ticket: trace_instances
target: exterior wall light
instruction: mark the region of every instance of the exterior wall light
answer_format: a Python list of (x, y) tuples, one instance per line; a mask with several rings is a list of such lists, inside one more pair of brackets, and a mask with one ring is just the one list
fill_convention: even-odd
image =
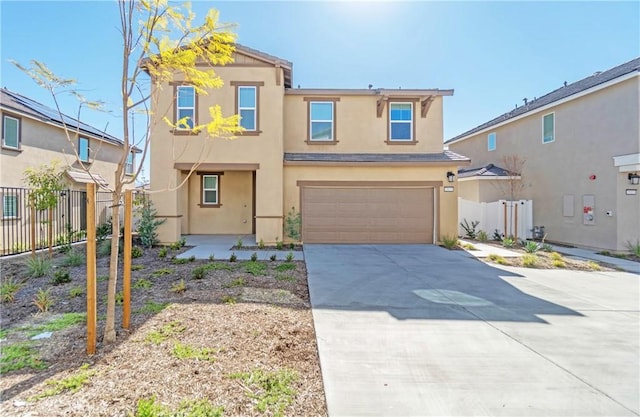
[[(448, 180), (450, 183), (454, 182), (455, 176), (454, 172), (448, 171), (446, 175)], [(636, 183), (637, 185), (637, 181), (636, 179)]]
[(628, 178), (630, 182), (632, 185), (636, 185), (640, 184), (640, 175), (639, 175), (636, 173), (629, 173), (628, 176)]

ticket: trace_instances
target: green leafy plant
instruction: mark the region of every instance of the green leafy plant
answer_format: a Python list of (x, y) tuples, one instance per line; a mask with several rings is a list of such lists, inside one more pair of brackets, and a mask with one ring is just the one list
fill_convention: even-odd
[(192, 270), (192, 278), (198, 280), (204, 279), (206, 276), (209, 269), (206, 265), (202, 265), (197, 267)]
[(245, 269), (245, 272), (255, 276), (264, 275), (266, 275), (267, 267), (267, 265), (263, 263), (259, 262), (248, 262), (244, 265)]
[(284, 246), (284, 242), (276, 238), (276, 249), (278, 250), (282, 250)]
[(235, 245), (237, 249), (242, 249), (244, 245), (243, 244), (243, 240), (242, 238), (238, 238), (236, 242), (236, 245)]
[(263, 240), (264, 239), (260, 239), (258, 243), (258, 248), (261, 250), (265, 249), (265, 244)]
[(1, 281), (0, 288), (0, 302), (5, 303), (9, 303), (15, 301), (15, 296), (22, 286), (22, 284), (18, 282), (14, 281), (13, 277), (9, 277)]
[(477, 234), (477, 240), (481, 242), (487, 242), (488, 240), (488, 234), (484, 230), (480, 230)]
[(69, 298), (73, 298), (78, 297), (84, 294), (84, 288), (80, 286), (78, 286), (71, 288), (69, 291)]
[(151, 248), (159, 242), (158, 237), (157, 228), (167, 220), (165, 219), (160, 220), (156, 218), (157, 210), (153, 208), (153, 202), (147, 197), (139, 210), (140, 219), (137, 228), (138, 237), (142, 245), (146, 248)]
[(542, 243), (541, 248), (542, 251), (547, 252), (553, 252), (553, 246), (547, 243)]
[(167, 255), (168, 251), (167, 247), (162, 247), (158, 252), (158, 257), (163, 258), (165, 258)]
[(465, 217), (465, 219), (460, 224), (460, 226), (464, 229), (466, 238), (475, 239), (477, 235), (476, 227), (481, 223), (480, 222), (476, 220), (472, 221), (470, 225)]
[(75, 313), (71, 312), (56, 316), (44, 324), (35, 325), (28, 328), (30, 337), (36, 335), (42, 332), (62, 330), (73, 326), (77, 324), (86, 322), (86, 313)]
[(532, 241), (528, 241), (523, 245), (523, 249), (528, 253), (535, 253), (539, 250), (541, 249), (541, 245), (536, 242)]
[(181, 240), (174, 242), (169, 245), (169, 248), (173, 250), (177, 250), (181, 249), (184, 245), (182, 238)]
[(138, 246), (133, 246), (131, 249), (131, 257), (134, 258), (139, 258), (143, 256), (144, 252), (142, 248)]
[(514, 239), (510, 238), (504, 238), (502, 241), (502, 245), (506, 248), (513, 248), (515, 245), (515, 243)]
[(29, 277), (34, 278), (45, 276), (49, 274), (53, 268), (53, 264), (51, 260), (45, 257), (41, 256), (34, 256), (36, 257), (31, 257), (26, 260), (26, 264), (27, 274)]
[(237, 255), (234, 253), (233, 252), (230, 256), (229, 261), (232, 262), (236, 262), (237, 260)]
[(188, 258), (173, 258), (172, 261), (173, 264), (177, 265), (186, 264), (190, 262), (190, 259)]
[(275, 262), (277, 258), (276, 254), (272, 254), (270, 257), (270, 261), (274, 262), (274, 260)]
[(208, 260), (211, 262), (213, 262), (215, 260), (215, 256), (213, 253), (209, 256)]
[(177, 294), (181, 294), (185, 292), (187, 288), (183, 278), (179, 282), (175, 283), (171, 286), (170, 291)]
[(71, 279), (70, 274), (68, 269), (63, 268), (58, 270), (54, 272), (54, 276), (51, 282), (52, 285), (60, 285), (62, 284), (71, 282)]
[(85, 259), (84, 255), (74, 250), (70, 250), (66, 255), (63, 261), (62, 265), (71, 267), (83, 265), (85, 263)]
[(152, 301), (148, 301), (150, 302), (146, 302), (144, 306), (136, 311), (136, 313), (145, 314), (156, 314), (160, 312), (166, 308), (169, 304), (170, 303), (156, 303)]
[(505, 258), (499, 255), (495, 254), (489, 254), (488, 257), (488, 259), (498, 264), (503, 265), (507, 265), (508, 263)]
[(105, 240), (101, 240), (97, 243), (96, 252), (98, 257), (105, 257), (110, 255), (111, 253), (111, 240), (109, 239), (103, 239)]
[(66, 392), (75, 393), (83, 387), (96, 372), (93, 370), (89, 370), (89, 364), (83, 364), (76, 373), (66, 378), (55, 380), (47, 381), (45, 385), (52, 386), (40, 394), (30, 397), (30, 400), (36, 400), (57, 395)]
[(224, 295), (221, 299), (222, 302), (229, 305), (232, 305), (237, 303), (237, 299), (235, 297), (228, 295)]
[(245, 282), (244, 278), (240, 277), (238, 277), (230, 282), (230, 283), (225, 284), (223, 287), (225, 288), (229, 288), (242, 287), (244, 286), (246, 282)]
[(131, 265), (131, 271), (137, 271), (141, 270), (145, 268), (145, 266), (141, 264), (134, 264), (136, 265)]
[(116, 293), (115, 300), (116, 305), (122, 305), (124, 301), (124, 295), (122, 291)]
[(177, 342), (174, 346), (172, 351), (172, 355), (178, 359), (184, 360), (188, 359), (192, 359), (208, 361), (212, 362), (216, 360), (214, 354), (218, 352), (214, 349), (208, 348), (198, 348)]
[(104, 241), (112, 232), (112, 221), (111, 217), (109, 217), (106, 222), (102, 223), (97, 226), (96, 227), (96, 238), (98, 242)]
[(503, 240), (503, 236), (499, 231), (498, 229), (495, 229), (493, 233), (492, 239), (495, 241), (499, 241), (499, 242)]
[(562, 260), (562, 255), (557, 252), (552, 252), (550, 255), (551, 259), (555, 261), (556, 260)]
[(284, 410), (292, 403), (296, 393), (292, 386), (297, 379), (297, 374), (293, 371), (286, 369), (282, 369), (275, 372), (264, 371), (259, 368), (250, 372), (236, 373), (229, 374), (230, 378), (241, 380), (249, 389), (246, 394), (255, 401), (255, 408), (262, 413), (268, 412), (275, 417), (280, 417), (284, 416)]
[(54, 304), (54, 300), (50, 293), (50, 289), (44, 290), (40, 288), (37, 292), (32, 302), (39, 310), (41, 312), (47, 312), (52, 305)]
[(40, 358), (32, 343), (27, 342), (8, 345), (0, 344), (0, 374), (4, 374), (13, 371), (25, 369), (25, 368), (37, 370), (47, 368), (47, 364)]
[(183, 332), (186, 330), (186, 326), (184, 326), (181, 322), (177, 321), (173, 321), (163, 326), (158, 330), (152, 331), (148, 333), (145, 337), (145, 341), (156, 345), (160, 344), (171, 337)]
[(602, 269), (602, 268), (597, 262), (593, 261), (588, 261), (587, 264), (589, 268), (590, 269), (596, 271), (601, 271)]
[(521, 259), (522, 261), (522, 265), (526, 267), (535, 267), (538, 259), (536, 255), (532, 253), (528, 253), (523, 255)]
[(258, 260), (258, 256), (256, 252), (254, 252), (251, 256), (251, 261), (256, 262)]
[(562, 260), (552, 260), (552, 265), (557, 268), (565, 268), (566, 266), (565, 262)]
[(441, 238), (441, 241), (444, 247), (450, 250), (454, 249), (458, 246), (459, 242), (458, 237), (456, 236), (443, 235)]
[(103, 282), (108, 281), (109, 277), (108, 275), (100, 275), (96, 277), (98, 283), (99, 282)]
[(293, 252), (289, 252), (286, 257), (286, 261), (288, 262), (292, 262), (294, 260), (294, 256)]
[(640, 239), (637, 239), (635, 242), (627, 241), (626, 245), (631, 254), (636, 257), (640, 257)]
[(167, 407), (157, 403), (155, 396), (148, 399), (139, 399), (137, 403), (135, 412), (132, 417), (223, 417), (224, 408), (221, 406), (213, 406), (207, 399), (191, 400), (183, 400), (177, 410), (173, 411)]
[(473, 251), (478, 250), (473, 244), (469, 243), (465, 243), (463, 246), (464, 249)]
[(300, 241), (301, 221), (301, 214), (295, 210), (295, 207), (292, 207), (287, 214), (285, 220), (285, 232), (288, 237), (296, 241)]
[(150, 280), (144, 278), (140, 278), (142, 279), (138, 279), (133, 285), (132, 288), (137, 289), (146, 289), (151, 288), (153, 284)]
[(296, 266), (294, 263), (288, 262), (287, 263), (283, 263), (275, 267), (275, 270), (281, 272), (283, 272), (289, 270), (293, 270), (297, 267)]
[(295, 276), (284, 274), (276, 274), (275, 277), (276, 280), (281, 281), (295, 282), (296, 280)]

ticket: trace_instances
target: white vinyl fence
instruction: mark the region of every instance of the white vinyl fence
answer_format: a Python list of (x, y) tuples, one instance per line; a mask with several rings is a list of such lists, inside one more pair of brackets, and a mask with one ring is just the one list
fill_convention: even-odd
[[(531, 239), (533, 236), (533, 204), (532, 200), (509, 201), (503, 200), (487, 203), (484, 202), (480, 203), (458, 198), (458, 218), (460, 223), (466, 219), (470, 226), (473, 220), (481, 222), (476, 229), (477, 231), (484, 230), (491, 239), (496, 229), (502, 236), (513, 236), (519, 239)], [(465, 231), (459, 224), (459, 236), (465, 236)]]

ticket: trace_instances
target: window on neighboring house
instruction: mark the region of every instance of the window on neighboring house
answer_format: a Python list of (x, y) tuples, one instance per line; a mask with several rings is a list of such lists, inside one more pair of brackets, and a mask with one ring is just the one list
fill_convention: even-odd
[(547, 143), (555, 141), (555, 113), (551, 113), (543, 116), (543, 143)]
[(219, 175), (201, 175), (202, 191), (202, 198), (201, 205), (219, 205)]
[(2, 128), (2, 146), (9, 148), (19, 149), (20, 143), (20, 119), (6, 115), (3, 115)]
[(85, 162), (89, 162), (89, 140), (88, 138), (80, 137), (78, 141), (78, 155), (80, 159), (80, 161)]
[(131, 175), (134, 173), (135, 159), (135, 154), (132, 150), (128, 155), (127, 158), (125, 170), (125, 173)]
[(389, 141), (413, 141), (413, 103), (389, 103)]
[(253, 86), (238, 86), (238, 113), (241, 118), (240, 125), (241, 126), (248, 131), (257, 131), (257, 87)]
[(3, 195), (3, 218), (18, 218), (18, 199), (17, 195)]
[(334, 122), (335, 110), (334, 101), (309, 101), (309, 141), (335, 141)]
[(496, 134), (495, 132), (493, 133), (488, 134), (487, 139), (487, 143), (488, 151), (494, 151), (496, 148)]
[(178, 129), (193, 129), (196, 124), (196, 97), (195, 88), (192, 86), (177, 86), (176, 97), (176, 121)]

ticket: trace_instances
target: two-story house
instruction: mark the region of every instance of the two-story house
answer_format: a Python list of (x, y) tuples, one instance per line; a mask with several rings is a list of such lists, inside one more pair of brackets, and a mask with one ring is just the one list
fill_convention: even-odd
[(283, 222), (290, 211), (301, 214), (301, 241), (309, 243), (434, 243), (443, 235), (454, 235), (457, 230), (457, 192), (453, 175), (460, 166), (468, 165), (468, 158), (443, 149), (443, 97), (453, 95), (453, 90), (427, 89), (305, 89), (292, 87), (292, 63), (237, 44), (233, 64), (215, 67), (215, 71), (225, 82), (225, 86), (200, 97), (188, 83), (179, 82), (153, 90), (160, 109), (170, 108), (175, 121), (189, 115), (197, 122), (207, 116), (209, 106), (219, 104), (227, 115), (240, 114), (244, 132), (234, 140), (215, 139), (203, 156), (204, 136), (167, 127), (155, 129), (151, 144), (151, 180), (152, 198), (160, 218), (166, 219), (159, 229), (161, 242), (172, 242), (187, 234), (252, 234), (267, 244), (283, 239)]
[(487, 202), (505, 198), (495, 182), (505, 177), (504, 157), (515, 155), (524, 162), (519, 173), (523, 186), (519, 198), (533, 200), (533, 223), (543, 227), (548, 240), (568, 244), (618, 251), (626, 250), (628, 242), (635, 243), (640, 237), (640, 199), (638, 182), (640, 175), (640, 57), (603, 72), (599, 72), (573, 83), (565, 83), (559, 88), (497, 117), (445, 142), (451, 150), (471, 157), (474, 169), (459, 171), (459, 196), (464, 199)]

